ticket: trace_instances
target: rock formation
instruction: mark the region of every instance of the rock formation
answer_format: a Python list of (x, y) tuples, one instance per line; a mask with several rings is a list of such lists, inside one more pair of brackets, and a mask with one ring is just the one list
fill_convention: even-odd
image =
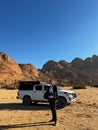
[(2, 87), (8, 85), (12, 86), (13, 85), (17, 85), (18, 82), (22, 80), (36, 80), (47, 81), (48, 79), (48, 77), (44, 75), (44, 74), (36, 69), (33, 65), (29, 64), (18, 64), (13, 60), (15, 59), (13, 59), (3, 52), (0, 52), (0, 87)]
[(98, 79), (98, 56), (94, 55), (91, 57), (89, 57), (84, 60), (80, 58), (75, 58), (71, 63), (65, 62), (67, 61), (62, 60), (58, 62), (53, 61), (49, 61), (43, 65), (43, 67), (41, 71), (46, 74), (46, 75), (50, 77), (50, 76), (55, 79), (61, 81), (61, 82), (66, 81), (66, 83), (73, 84), (86, 84), (90, 85), (94, 84), (98, 84), (97, 77)]
[(80, 58), (77, 58), (73, 59), (71, 63), (66, 62), (65, 60), (61, 60), (58, 62), (51, 60), (44, 64), (41, 70), (36, 69), (32, 64), (17, 64), (16, 61), (3, 52), (0, 52), (0, 87), (7, 85), (14, 85), (18, 83), (19, 81), (24, 80), (33, 80), (46, 81), (46, 82), (51, 78), (56, 80), (58, 84), (59, 83), (74, 84), (86, 84), (90, 85), (94, 84), (98, 84), (98, 56), (94, 55), (91, 57), (89, 57), (84, 60)]

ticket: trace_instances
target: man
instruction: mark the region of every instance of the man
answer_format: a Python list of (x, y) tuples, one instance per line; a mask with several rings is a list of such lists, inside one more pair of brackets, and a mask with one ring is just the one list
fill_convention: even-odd
[(50, 86), (46, 92), (44, 96), (44, 98), (47, 98), (49, 102), (51, 109), (52, 115), (52, 119), (48, 122), (54, 122), (55, 124), (54, 125), (58, 124), (57, 123), (57, 119), (56, 108), (56, 103), (58, 96), (57, 86), (55, 84), (54, 86), (54, 81), (52, 80), (50, 80)]

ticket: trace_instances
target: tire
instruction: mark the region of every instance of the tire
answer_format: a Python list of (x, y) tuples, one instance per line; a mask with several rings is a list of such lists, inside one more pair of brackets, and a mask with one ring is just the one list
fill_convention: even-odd
[(25, 96), (23, 99), (23, 104), (28, 106), (32, 104), (31, 98), (29, 96)]
[(61, 109), (61, 108), (65, 108), (63, 107), (67, 106), (67, 102), (65, 98), (61, 97), (59, 97), (57, 101), (57, 107)]

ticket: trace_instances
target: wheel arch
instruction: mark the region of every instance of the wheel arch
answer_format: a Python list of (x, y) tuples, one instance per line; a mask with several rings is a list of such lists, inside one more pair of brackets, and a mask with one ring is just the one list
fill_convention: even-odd
[(29, 97), (31, 99), (30, 95), (24, 95), (23, 98), (24, 100), (25, 97)]
[(57, 100), (60, 98), (66, 99), (64, 100), (67, 102), (66, 98), (63, 96), (58, 96), (58, 98)]

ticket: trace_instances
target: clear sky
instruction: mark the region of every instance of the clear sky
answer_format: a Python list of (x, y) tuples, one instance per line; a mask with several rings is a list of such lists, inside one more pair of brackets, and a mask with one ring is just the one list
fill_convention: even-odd
[(42, 68), (43, 64), (50, 60), (54, 60), (58, 62), (58, 61), (63, 60), (70, 62), (75, 58), (78, 57), (84, 59), (93, 55), (98, 55), (98, 0), (0, 0), (0, 52), (4, 52), (18, 63), (28, 64), (29, 63), (33, 64), (36, 68)]

